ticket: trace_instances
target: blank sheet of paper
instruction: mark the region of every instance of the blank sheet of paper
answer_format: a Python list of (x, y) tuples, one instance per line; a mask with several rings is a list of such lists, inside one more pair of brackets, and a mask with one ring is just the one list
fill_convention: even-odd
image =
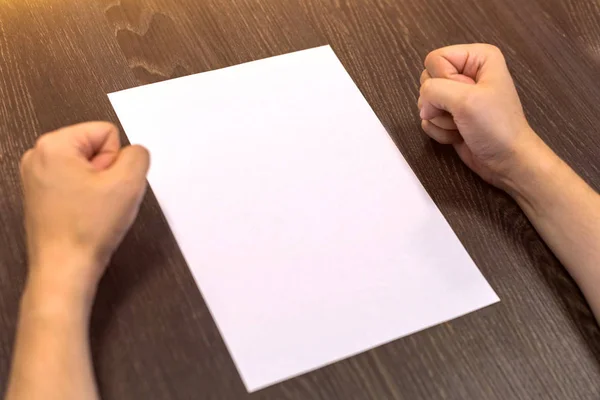
[(325, 46), (109, 94), (111, 101), (131, 142), (144, 145), (151, 151), (152, 163), (148, 178), (186, 260), (248, 390), (253, 391), (331, 363), (496, 302), (496, 296), (402, 156), (330, 47)]

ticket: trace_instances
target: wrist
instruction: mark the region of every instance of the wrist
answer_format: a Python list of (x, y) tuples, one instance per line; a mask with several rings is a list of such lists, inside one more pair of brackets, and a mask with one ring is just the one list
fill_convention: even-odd
[(28, 302), (37, 307), (42, 306), (47, 309), (60, 308), (67, 310), (87, 312), (92, 306), (100, 276), (96, 271), (101, 270), (91, 259), (84, 257), (79, 257), (71, 253), (71, 259), (49, 258), (40, 259), (29, 266), (29, 272), (25, 288), (24, 297)]
[(527, 201), (544, 185), (554, 176), (563, 164), (559, 157), (551, 150), (535, 132), (531, 131), (530, 134), (525, 135), (515, 148), (512, 166), (507, 174), (502, 177), (501, 182), (501, 187), (510, 195), (518, 201), (520, 200)]
[(49, 321), (64, 323), (70, 322), (77, 323), (87, 323), (89, 318), (93, 302), (93, 295), (72, 291), (68, 291), (63, 288), (57, 288), (48, 286), (37, 280), (28, 280), (21, 301), (20, 312), (21, 318)]

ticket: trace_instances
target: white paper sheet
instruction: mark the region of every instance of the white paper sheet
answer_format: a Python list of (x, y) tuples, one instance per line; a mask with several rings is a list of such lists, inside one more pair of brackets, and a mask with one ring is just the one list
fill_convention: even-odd
[(329, 46), (325, 46), (110, 94), (110, 99), (130, 140), (148, 147), (153, 157), (148, 179), (248, 390), (253, 391), (331, 363), (496, 302), (497, 297), (446, 222)]

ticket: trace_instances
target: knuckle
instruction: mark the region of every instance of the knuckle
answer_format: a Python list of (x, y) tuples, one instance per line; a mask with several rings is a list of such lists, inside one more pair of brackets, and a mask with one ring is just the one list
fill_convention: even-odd
[(29, 149), (21, 157), (19, 165), (21, 173), (25, 172), (24, 171), (28, 166), (30, 162), (30, 160), (32, 156), (33, 150)]
[(43, 152), (46, 152), (50, 150), (54, 147), (54, 142), (53, 138), (50, 134), (46, 133), (39, 137), (36, 141), (35, 145), (35, 149), (37, 149)]
[(432, 84), (433, 83), (432, 80), (428, 79), (421, 84), (420, 92), (421, 96), (425, 96), (430, 92)]
[(427, 69), (428, 64), (429, 66), (430, 64), (445, 48), (438, 48), (428, 53), (424, 60), (424, 65)]
[(488, 54), (501, 58), (503, 58), (504, 57), (502, 52), (500, 48), (495, 45), (489, 44), (483, 44), (484, 48)]
[(424, 66), (426, 67), (429, 63), (432, 57), (434, 52), (433, 51), (429, 53), (428, 53), (424, 60)]
[(148, 161), (150, 158), (150, 153), (147, 148), (138, 145), (137, 147), (136, 145), (137, 151), (138, 151), (141, 158)]
[(23, 164), (27, 162), (27, 161), (31, 156), (33, 151), (32, 149), (28, 149), (28, 150), (24, 152), (20, 160), (21, 164)]

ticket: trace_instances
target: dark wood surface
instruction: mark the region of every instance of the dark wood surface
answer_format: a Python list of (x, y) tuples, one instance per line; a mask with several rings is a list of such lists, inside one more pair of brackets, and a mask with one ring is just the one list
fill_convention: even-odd
[(117, 254), (100, 288), (91, 325), (92, 347), (101, 392), (106, 399), (520, 399), (600, 399), (600, 331), (578, 289), (511, 199), (485, 184), (464, 167), (450, 149), (435, 145), (421, 134), (416, 109), (419, 76), (424, 56), (432, 49), (450, 44), (479, 41), (494, 43), (504, 50), (530, 120), (537, 132), (598, 191), (600, 179), (600, 0), (291, 0), (5, 0), (0, 3), (0, 393), (5, 388), (21, 290), (26, 273), (18, 167), (19, 157), (42, 132), (93, 118), (118, 122), (105, 94), (112, 91), (330, 43), (408, 161), (503, 302), (496, 305), (250, 395), (246, 391), (152, 193), (146, 197), (139, 217)]

